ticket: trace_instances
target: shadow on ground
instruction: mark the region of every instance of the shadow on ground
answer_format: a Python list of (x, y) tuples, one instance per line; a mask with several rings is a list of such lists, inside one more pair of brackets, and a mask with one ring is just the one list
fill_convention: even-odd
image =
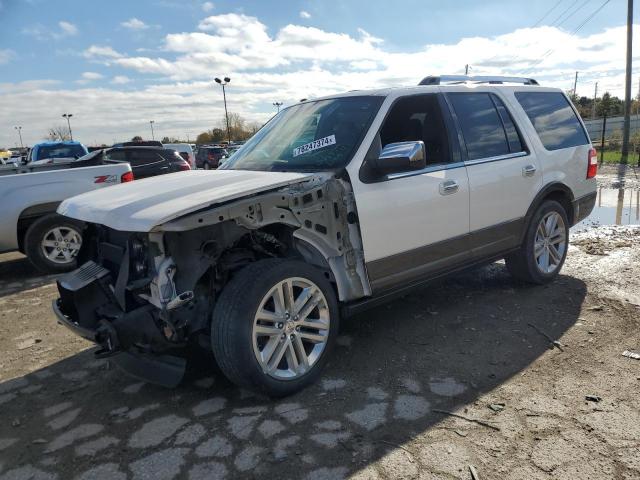
[[(90, 352), (80, 353), (32, 374), (0, 384), (2, 416), (0, 439), (0, 479), (54, 478), (118, 479), (131, 478), (167, 479), (176, 478), (339, 478), (360, 472), (389, 453), (410, 454), (397, 448), (428, 430), (438, 428), (445, 415), (435, 410), (459, 411), (526, 368), (549, 348), (549, 341), (532, 324), (555, 340), (575, 323), (587, 290), (583, 282), (565, 275), (546, 287), (514, 287), (502, 265), (495, 265), (436, 284), (424, 290), (347, 321), (321, 382), (294, 396), (277, 401), (252, 396), (209, 372), (172, 391), (134, 381), (102, 361), (94, 361)], [(499, 427), (500, 417), (483, 407), (483, 418)], [(426, 478), (453, 478), (437, 471), (423, 472)], [(401, 477), (394, 469), (392, 454), (388, 478)], [(496, 443), (506, 433), (495, 431)], [(469, 422), (469, 428), (488, 428)]]
[(0, 254), (0, 297), (6, 296), (45, 285), (55, 280), (58, 275), (48, 275), (36, 270), (27, 258), (18, 253)]

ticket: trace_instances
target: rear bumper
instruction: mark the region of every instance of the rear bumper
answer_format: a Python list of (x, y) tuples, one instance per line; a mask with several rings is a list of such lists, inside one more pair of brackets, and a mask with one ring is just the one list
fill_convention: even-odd
[(594, 191), (577, 199), (573, 201), (574, 216), (573, 217), (573, 225), (578, 223), (590, 215), (594, 208), (597, 196), (597, 192)]

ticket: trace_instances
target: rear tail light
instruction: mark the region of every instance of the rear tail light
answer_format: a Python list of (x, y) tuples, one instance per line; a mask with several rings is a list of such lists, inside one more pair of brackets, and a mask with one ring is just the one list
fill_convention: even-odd
[(596, 177), (598, 165), (597, 156), (597, 152), (595, 148), (591, 148), (589, 151), (588, 166), (586, 178), (588, 179)]
[(133, 172), (130, 171), (125, 173), (121, 176), (121, 183), (123, 183), (130, 182), (134, 180), (134, 177)]
[(178, 164), (178, 169), (181, 171), (186, 171), (191, 170), (191, 169), (190, 165), (186, 162), (182, 162)]

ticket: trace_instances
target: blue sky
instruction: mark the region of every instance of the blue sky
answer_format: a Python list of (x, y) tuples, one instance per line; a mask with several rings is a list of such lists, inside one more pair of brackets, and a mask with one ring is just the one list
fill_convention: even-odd
[(350, 89), (413, 84), (429, 73), (460, 73), (469, 62), (473, 73), (520, 73), (540, 77), (545, 84), (570, 89), (575, 69), (581, 71), (578, 93), (592, 94), (594, 81), (615, 93), (621, 94), (626, 1), (612, 0), (576, 33), (575, 29), (603, 4), (604, 0), (480, 1), (301, 1), (190, 1), (166, 0), (97, 2), (74, 0), (0, 0), (0, 16), (5, 26), (0, 34), (0, 99), (4, 111), (0, 119), (0, 145), (15, 145), (14, 125), (21, 124), (28, 144), (44, 138), (48, 127), (60, 124), (59, 113), (74, 112), (75, 131), (86, 143), (119, 141), (144, 132), (150, 118), (154, 119), (160, 135), (191, 137), (219, 122), (222, 109), (219, 90), (210, 81), (216, 75), (232, 76), (229, 92), (230, 108), (250, 121), (262, 121), (273, 113), (272, 101), (292, 103), (299, 99)]

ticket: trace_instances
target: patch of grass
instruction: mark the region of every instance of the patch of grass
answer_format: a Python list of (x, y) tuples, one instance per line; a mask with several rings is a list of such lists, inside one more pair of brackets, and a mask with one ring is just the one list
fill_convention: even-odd
[[(605, 151), (604, 156), (603, 163), (608, 164), (616, 164), (620, 163), (621, 157), (621, 151)], [(630, 152), (628, 156), (628, 164), (637, 164), (638, 160), (638, 153), (634, 152)], [(598, 151), (598, 161), (600, 162), (602, 152)]]

